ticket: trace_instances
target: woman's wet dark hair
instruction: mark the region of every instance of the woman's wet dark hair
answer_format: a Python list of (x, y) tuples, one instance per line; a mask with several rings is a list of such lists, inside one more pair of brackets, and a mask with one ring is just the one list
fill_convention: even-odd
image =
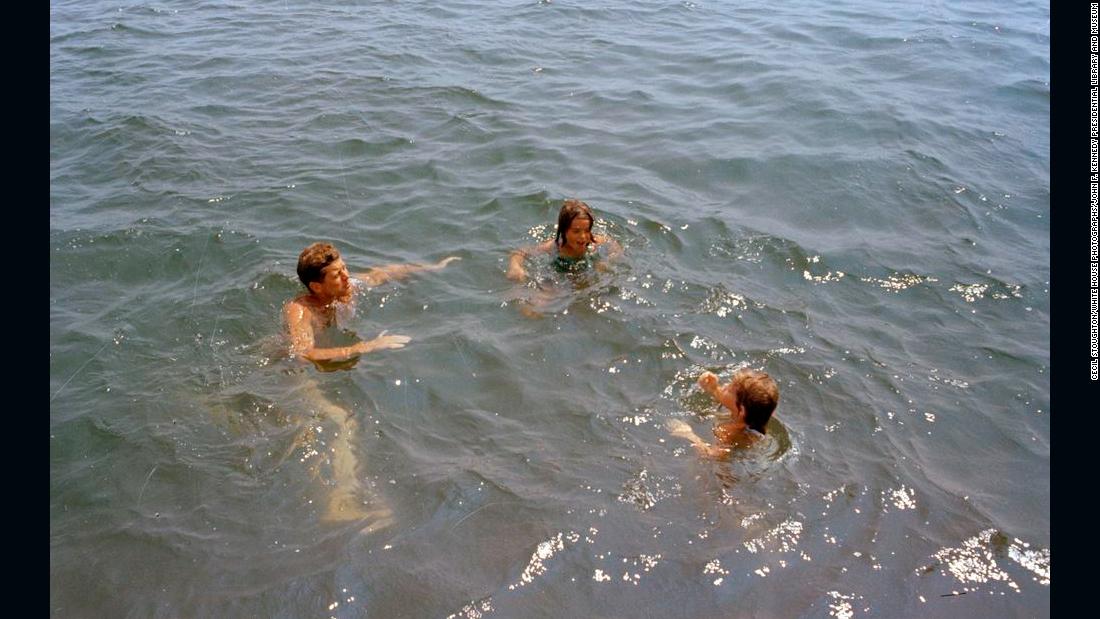
[(592, 225), (594, 225), (595, 219), (589, 206), (582, 201), (570, 198), (564, 201), (559, 214), (555, 244), (559, 247), (563, 246), (565, 232), (569, 229), (574, 219), (581, 216), (589, 218), (590, 223), (590, 231)]

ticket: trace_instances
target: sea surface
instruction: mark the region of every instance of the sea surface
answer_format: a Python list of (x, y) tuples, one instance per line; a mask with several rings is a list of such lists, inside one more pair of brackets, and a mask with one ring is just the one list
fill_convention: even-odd
[[(604, 617), (1042, 617), (1050, 611), (1050, 7), (1037, 1), (580, 1), (50, 1), (50, 613), (56, 617), (402, 617), (473, 618)], [(344, 369), (319, 370), (286, 355), (282, 305), (303, 290), (294, 272), (299, 251), (318, 239), (338, 245), (352, 269), (461, 257), (446, 267), (359, 292), (337, 340), (371, 339), (383, 331), (412, 337), (406, 348), (370, 353)], [(706, 438), (721, 415), (694, 382), (707, 369), (727, 378), (742, 367), (765, 370), (780, 384), (781, 400), (764, 442), (727, 460), (703, 459), (665, 427), (680, 419)], [(626, 253), (607, 270), (565, 276), (532, 259), (526, 285), (505, 278), (509, 251), (551, 237), (563, 199), (582, 198)], [(333, 499), (353, 485), (352, 518), (331, 518)]]

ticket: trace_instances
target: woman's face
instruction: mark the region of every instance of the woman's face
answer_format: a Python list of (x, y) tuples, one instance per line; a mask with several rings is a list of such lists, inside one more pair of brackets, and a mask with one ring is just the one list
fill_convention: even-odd
[(584, 251), (592, 241), (592, 236), (591, 232), (593, 221), (584, 215), (580, 215), (572, 220), (570, 226), (566, 231), (564, 237), (566, 245), (573, 251)]

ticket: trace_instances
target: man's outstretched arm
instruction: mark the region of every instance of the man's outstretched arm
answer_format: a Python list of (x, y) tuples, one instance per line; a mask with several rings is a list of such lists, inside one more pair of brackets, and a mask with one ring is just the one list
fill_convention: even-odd
[(398, 280), (420, 271), (436, 271), (443, 268), (453, 261), (462, 259), (456, 256), (450, 256), (436, 263), (426, 264), (415, 263), (407, 264), (393, 264), (372, 268), (367, 271), (353, 274), (357, 278), (372, 286), (377, 286), (392, 280)]
[(375, 350), (402, 348), (411, 338), (403, 335), (380, 335), (372, 340), (357, 342), (349, 346), (326, 348), (315, 347), (310, 310), (299, 303), (291, 302), (286, 305), (285, 314), (290, 340), (290, 355), (313, 361), (342, 361)]

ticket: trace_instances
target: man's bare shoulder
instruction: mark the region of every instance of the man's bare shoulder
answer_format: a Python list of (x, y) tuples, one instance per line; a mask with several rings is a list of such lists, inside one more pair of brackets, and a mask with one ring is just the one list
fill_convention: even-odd
[(284, 306), (284, 314), (289, 321), (294, 322), (302, 319), (311, 317), (315, 308), (310, 295), (303, 294), (286, 302)]

